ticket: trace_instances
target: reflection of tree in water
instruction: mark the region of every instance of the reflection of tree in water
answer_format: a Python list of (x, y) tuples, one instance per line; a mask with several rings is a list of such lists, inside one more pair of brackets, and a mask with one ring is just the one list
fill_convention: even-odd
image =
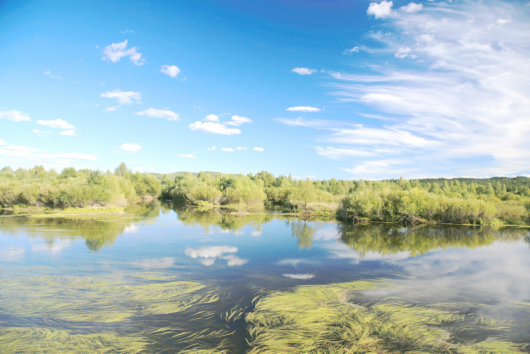
[(410, 252), (411, 256), (415, 256), (426, 253), (434, 249), (451, 247), (456, 248), (475, 248), (489, 245), (496, 241), (512, 242), (520, 240), (524, 237), (528, 237), (528, 231), (519, 229), (496, 230), (489, 228), (476, 228), (452, 226), (434, 226), (405, 227), (394, 225), (376, 225), (372, 224), (362, 225), (355, 225), (339, 223), (337, 226), (343, 242), (362, 256), (369, 252), (376, 252), (382, 254), (389, 254), (401, 252)]
[(175, 211), (178, 215), (180, 221), (186, 225), (191, 226), (201, 226), (207, 233), (210, 227), (217, 226), (225, 230), (236, 232), (240, 230), (245, 226), (255, 227), (259, 232), (264, 224), (268, 223), (278, 217), (272, 214), (253, 214), (237, 216), (222, 212), (218, 209), (206, 211), (199, 211), (192, 208), (176, 208)]
[(293, 236), (297, 238), (297, 241), (300, 249), (305, 248), (310, 249), (314, 239), (314, 235), (316, 230), (316, 228), (310, 225), (308, 225), (306, 221), (298, 219), (299, 220), (294, 221), (290, 223)]
[(87, 219), (39, 218), (13, 217), (0, 219), (0, 231), (5, 235), (16, 236), (25, 235), (31, 238), (35, 238), (42, 239), (45, 243), (51, 247), (57, 241), (73, 241), (80, 238), (85, 239), (85, 244), (89, 250), (96, 252), (105, 247), (111, 247), (114, 243), (117, 237), (123, 233), (127, 227), (132, 225), (134, 221), (139, 221), (130, 218), (131, 216), (148, 217), (155, 217), (159, 215), (160, 206), (159, 202), (150, 202), (131, 206), (126, 209), (127, 213), (127, 217), (117, 216), (98, 216), (99, 219)]

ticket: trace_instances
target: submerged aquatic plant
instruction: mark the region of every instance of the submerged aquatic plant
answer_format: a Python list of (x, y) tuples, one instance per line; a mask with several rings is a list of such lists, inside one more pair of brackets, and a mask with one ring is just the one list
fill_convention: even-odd
[[(121, 321), (129, 317), (180, 312), (198, 304), (216, 302), (220, 297), (212, 291), (204, 291), (204, 285), (194, 282), (182, 281), (158, 283), (138, 283), (138, 273), (134, 276), (118, 280), (109, 276), (87, 277), (61, 276), (48, 276), (9, 278), (0, 280), (0, 306), (4, 314), (15, 316), (51, 318), (72, 321), (113, 322)], [(153, 279), (152, 274), (145, 277)]]
[(66, 331), (43, 328), (4, 328), (0, 327), (0, 346), (2, 354), (29, 353), (48, 353), (52, 354), (61, 353), (117, 353), (132, 354), (144, 352), (147, 344), (143, 338), (138, 336), (119, 336), (112, 334), (103, 334), (73, 335)]
[[(276, 353), (465, 353), (522, 353), (520, 345), (491, 339), (483, 342), (468, 345), (452, 343), (450, 329), (457, 324), (468, 320), (467, 316), (457, 311), (448, 311), (438, 304), (431, 306), (427, 304), (415, 305), (403, 302), (396, 298), (389, 298), (372, 305), (354, 304), (347, 301), (348, 297), (360, 291), (381, 287), (383, 283), (354, 282), (349, 283), (320, 286), (300, 286), (289, 292), (275, 292), (260, 299), (257, 303), (254, 311), (247, 314), (246, 319), (251, 337), (249, 354)], [(472, 316), (475, 321), (477, 316)]]

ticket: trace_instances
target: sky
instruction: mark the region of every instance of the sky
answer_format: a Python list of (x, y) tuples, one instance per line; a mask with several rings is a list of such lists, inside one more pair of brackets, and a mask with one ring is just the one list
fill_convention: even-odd
[(265, 170), (274, 174), (317, 179), (358, 179), (513, 176), (530, 174), (530, 1), (423, 1), (297, 0), (107, 1), (1, 0), (0, 11), (0, 166), (25, 167), (39, 165), (59, 171), (66, 167), (112, 170), (122, 161), (136, 171), (167, 173), (178, 171), (214, 171), (226, 173), (247, 173)]

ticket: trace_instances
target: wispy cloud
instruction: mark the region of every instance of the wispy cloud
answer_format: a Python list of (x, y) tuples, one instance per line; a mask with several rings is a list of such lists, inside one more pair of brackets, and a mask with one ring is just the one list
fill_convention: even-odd
[(196, 158), (196, 156), (192, 153), (190, 154), (177, 154), (176, 156), (180, 158)]
[(179, 119), (179, 115), (176, 113), (172, 111), (169, 110), (165, 110), (150, 108), (143, 111), (135, 113), (135, 115), (147, 116), (150, 117), (163, 118), (168, 120), (175, 121)]
[[(443, 175), (449, 166), (456, 175), (478, 176), (529, 173), (530, 141), (526, 138), (530, 133), (530, 81), (522, 78), (530, 77), (530, 26), (521, 3), (494, 1), (483, 2), (426, 3), (422, 5), (410, 4), (394, 13), (390, 2), (372, 3), (367, 13), (384, 20), (380, 22), (386, 34), (381, 36), (376, 27), (371, 38), (380, 42), (377, 50), (369, 50), (371, 74), (329, 73), (336, 81), (334, 94), (343, 102), (356, 104), (356, 110), (367, 110), (374, 123), (343, 126), (322, 125), (322, 121), (298, 119), (293, 120), (279, 119), (284, 124), (330, 130), (330, 134), (319, 140), (340, 145), (317, 149), (318, 153), (331, 158), (350, 155), (356, 161), (345, 171), (372, 178), (390, 177), (405, 172), (410, 177)], [(354, 150), (374, 154), (373, 158), (354, 155)]]
[(141, 57), (142, 54), (138, 52), (136, 46), (129, 49), (126, 49), (128, 41), (126, 39), (124, 42), (118, 43), (113, 43), (105, 47), (103, 51), (104, 56), (101, 58), (114, 63), (119, 61), (123, 57), (128, 57), (136, 65), (143, 65), (145, 60)]
[(240, 116), (234, 115), (233, 117), (232, 115), (231, 121), (225, 122), (225, 124), (230, 125), (238, 126), (247, 123), (252, 123), (252, 120), (248, 118)]
[(260, 147), (254, 147), (253, 150), (263, 152), (264, 150), (264, 148)]
[(67, 122), (61, 119), (54, 119), (56, 120), (51, 120), (47, 121), (39, 120), (38, 119), (37, 124), (57, 129), (74, 129), (75, 127)]
[(290, 107), (286, 109), (287, 111), (304, 112), (317, 112), (321, 111), (321, 109), (316, 107), (304, 106), (298, 106), (294, 107)]
[(45, 75), (50, 77), (54, 79), (62, 79), (58, 76), (56, 76), (52, 75), (50, 71), (45, 71), (44, 73)]

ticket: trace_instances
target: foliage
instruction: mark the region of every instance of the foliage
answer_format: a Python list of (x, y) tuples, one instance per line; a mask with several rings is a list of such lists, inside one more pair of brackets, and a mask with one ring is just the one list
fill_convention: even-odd
[(132, 173), (122, 162), (113, 175), (109, 170), (105, 174), (100, 171), (81, 170), (77, 171), (71, 167), (66, 168), (59, 174), (53, 170), (47, 171), (40, 165), (30, 169), (19, 169), (14, 171), (7, 167), (0, 170), (0, 206), (5, 208), (17, 205), (36, 206), (69, 207), (106, 206), (112, 205), (120, 206), (135, 202), (147, 197), (156, 198), (161, 194), (161, 184), (156, 177), (146, 173)]

